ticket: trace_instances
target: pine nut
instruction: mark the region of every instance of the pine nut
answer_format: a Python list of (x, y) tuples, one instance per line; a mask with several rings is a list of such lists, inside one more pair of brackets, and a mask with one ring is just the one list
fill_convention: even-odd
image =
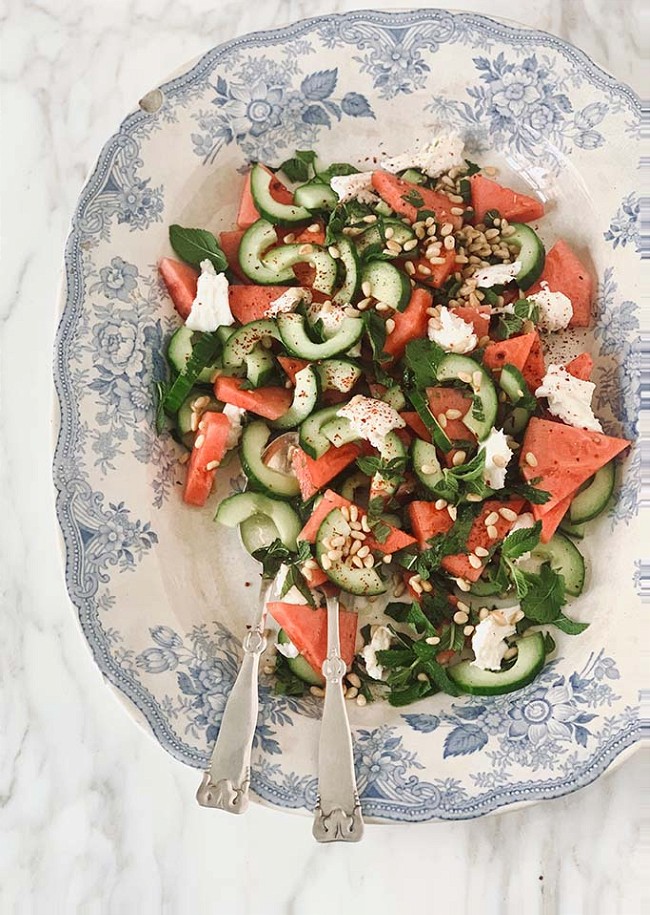
[(448, 513), (453, 522), (457, 519), (457, 510), (456, 506), (452, 505), (448, 505), (447, 510)]
[(356, 704), (361, 707), (366, 706), (367, 702), (366, 698), (363, 694), (359, 694), (356, 698)]
[(214, 470), (218, 468), (220, 463), (218, 460), (214, 460), (209, 462), (206, 464), (206, 471), (210, 471)]
[(388, 564), (392, 561), (393, 557), (393, 554), (389, 553), (385, 553), (382, 559), (382, 560), (384, 564)]
[(199, 415), (194, 411), (191, 416), (191, 431), (195, 433), (198, 429), (199, 421)]
[(472, 377), (472, 383), (475, 390), (478, 391), (480, 390), (482, 379), (482, 372), (478, 370), (473, 372)]
[(393, 591), (395, 597), (399, 597), (403, 595), (406, 591), (406, 586), (403, 581), (394, 587), (394, 593)]
[(498, 538), (498, 531), (496, 527), (492, 525), (491, 525), (487, 527), (487, 533), (489, 538), (494, 540)]
[(504, 654), (504, 660), (509, 660), (517, 656), (518, 652), (517, 646), (512, 646), (508, 648)]
[(385, 323), (386, 331), (389, 336), (395, 329), (396, 325), (395, 320), (391, 318), (388, 318)]
[(435, 469), (432, 465), (424, 464), (422, 465), (421, 466), (421, 472), (425, 475), (429, 475), (433, 473), (434, 473)]
[(310, 692), (313, 696), (321, 698), (325, 696), (325, 691), (323, 688), (316, 686), (310, 686)]
[(456, 584), (459, 589), (464, 592), (469, 592), (471, 589), (471, 583), (460, 577), (455, 579)]
[(471, 625), (466, 625), (463, 630), (463, 634), (466, 636), (469, 636), (473, 634), (474, 630), (474, 626), (470, 624)]
[(499, 514), (495, 511), (491, 511), (485, 519), (484, 523), (486, 527), (497, 523), (499, 519)]
[(361, 558), (363, 559), (364, 558), (370, 554), (370, 550), (369, 546), (365, 545), (364, 545), (357, 551), (357, 555)]
[(358, 689), (361, 685), (361, 681), (358, 675), (353, 672), (349, 672), (346, 677), (350, 685)]
[(469, 553), (468, 558), (469, 564), (475, 569), (481, 569), (482, 565), (481, 559), (473, 553)]
[(436, 499), (435, 506), (436, 510), (442, 510), (446, 508), (448, 504), (446, 500), (442, 499), (438, 499), (437, 501)]
[(420, 274), (424, 276), (430, 276), (431, 274), (431, 269), (421, 264), (419, 264), (417, 269)]
[(426, 673), (422, 672), (421, 672), (417, 674), (417, 680), (421, 682), (429, 682), (429, 679)]
[(341, 253), (338, 247), (334, 245), (328, 246), (328, 252), (332, 258), (337, 259), (341, 257)]
[(194, 448), (198, 449), (202, 447), (202, 446), (205, 442), (205, 435), (201, 434), (199, 435), (198, 435), (194, 443)]
[(368, 555), (363, 561), (363, 565), (366, 569), (370, 569), (374, 567), (374, 558), (372, 555)]
[(361, 520), (361, 526), (363, 531), (367, 533), (371, 533), (371, 528), (368, 519), (366, 515), (362, 515)]
[(417, 594), (419, 595), (423, 593), (422, 585), (417, 576), (415, 576), (410, 579), (409, 584), (410, 588)]
[(394, 234), (394, 229), (391, 225), (385, 229), (384, 235), (385, 233), (385, 238), (388, 240), (392, 238)]
[(427, 593), (431, 593), (433, 590), (433, 584), (428, 580), (423, 580), (421, 584), (422, 584), (423, 591)]
[(296, 237), (294, 233), (288, 233), (288, 234), (284, 236), (283, 240), (285, 244), (293, 244), (295, 241)]
[(417, 239), (410, 239), (403, 244), (402, 249), (407, 252), (412, 250), (417, 247), (418, 241)]
[(453, 230), (453, 225), (450, 223), (446, 223), (441, 226), (440, 233), (441, 237), (445, 237), (451, 234)]
[(474, 493), (468, 493), (466, 496), (466, 500), (469, 502), (481, 502), (483, 497), (478, 494)]
[(386, 248), (390, 251), (396, 254), (402, 253), (402, 247), (399, 243), (392, 239), (389, 239), (386, 243)]
[(518, 516), (516, 512), (511, 509), (505, 507), (500, 509), (499, 508), (499, 513), (504, 519), (512, 522), (516, 521)]
[(314, 247), (310, 244), (302, 244), (298, 249), (298, 253), (301, 255), (307, 255), (313, 253)]
[(483, 547), (481, 546), (477, 546), (474, 551), (475, 554), (479, 557), (484, 558), (489, 556), (489, 551)]
[(525, 456), (525, 460), (528, 465), (534, 467), (538, 466), (538, 461), (536, 457), (533, 453), (529, 451)]
[(353, 504), (349, 508), (349, 520), (352, 522), (357, 522), (359, 517), (359, 511), (357, 506)]
[(487, 618), (489, 614), (489, 612), (488, 608), (484, 607), (479, 610), (479, 618), (481, 621)]
[(469, 618), (467, 613), (463, 611), (456, 611), (453, 616), (453, 621), (459, 625), (463, 625), (467, 623)]
[(320, 227), (318, 223), (312, 223), (307, 227), (307, 231), (311, 233), (315, 233), (319, 231)]
[(352, 565), (359, 569), (363, 568), (364, 564), (363, 560), (358, 557), (360, 556), (356, 555), (355, 554), (352, 558)]
[(463, 414), (459, 409), (450, 408), (445, 411), (447, 419), (452, 420), (456, 420), (461, 418)]
[(458, 450), (453, 456), (452, 461), (453, 466), (458, 466), (462, 465), (465, 461), (467, 456), (466, 452), (462, 450)]
[(328, 559), (333, 563), (341, 560), (342, 556), (342, 550), (330, 550), (327, 554)]
[(356, 687), (352, 687), (346, 691), (346, 699), (350, 700), (355, 699), (358, 695), (358, 688)]
[(502, 455), (497, 454), (492, 457), (492, 461), (495, 466), (501, 468), (506, 468), (508, 461), (508, 459)]
[(407, 273), (411, 276), (415, 275), (416, 269), (416, 268), (412, 261), (407, 261), (405, 264), (405, 269)]
[(371, 296), (372, 292), (372, 287), (369, 281), (364, 281), (361, 288), (363, 295), (367, 297)]
[(328, 554), (324, 554), (320, 560), (321, 567), (324, 571), (328, 571), (331, 567), (332, 564), (329, 558)]
[(365, 541), (366, 537), (366, 533), (362, 531), (352, 530), (350, 536), (353, 540)]
[(447, 424), (447, 418), (445, 413), (440, 413), (436, 418), (438, 423), (443, 429), (446, 428)]
[(430, 645), (435, 645), (439, 644), (441, 640), (440, 637), (436, 636), (426, 637), (425, 642)]
[(453, 236), (450, 235), (445, 237), (444, 242), (444, 248), (447, 250), (453, 250), (455, 247), (455, 240)]
[(358, 540), (353, 540), (350, 546), (349, 551), (349, 556), (352, 557), (358, 552), (362, 545), (362, 542)]

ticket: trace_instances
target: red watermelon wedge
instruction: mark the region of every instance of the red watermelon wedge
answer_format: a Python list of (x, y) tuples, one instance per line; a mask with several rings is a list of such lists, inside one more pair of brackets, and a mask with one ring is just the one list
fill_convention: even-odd
[(480, 306), (477, 308), (466, 306), (460, 306), (451, 309), (451, 311), (466, 322), (472, 324), (475, 332), (479, 339), (488, 334), (490, 322), (490, 308), (486, 306)]
[(492, 343), (487, 346), (484, 353), (483, 365), (498, 374), (506, 363), (512, 365), (522, 372), (529, 356), (537, 335), (533, 332), (510, 338), (506, 340)]
[(172, 258), (166, 257), (159, 260), (158, 269), (176, 310), (183, 320), (188, 319), (197, 290), (198, 271), (186, 264)]
[(589, 327), (591, 320), (591, 310), (594, 293), (594, 285), (590, 272), (564, 240), (559, 240), (546, 254), (544, 269), (538, 283), (526, 291), (528, 295), (541, 291), (541, 282), (546, 282), (550, 291), (560, 291), (572, 300), (573, 315), (569, 327)]
[[(493, 512), (498, 514), (500, 508), (508, 508), (519, 514), (525, 503), (523, 499), (514, 499), (508, 502), (492, 499), (484, 502), (480, 513), (474, 521), (470, 530), (467, 542), (467, 552), (473, 552), (478, 546), (489, 550), (503, 540), (515, 522), (505, 519), (499, 515), (493, 526), (497, 529), (497, 538), (493, 540), (489, 537), (485, 521)], [(466, 553), (444, 557), (441, 563), (442, 568), (454, 577), (459, 577), (469, 581), (476, 581), (481, 576), (485, 563), (489, 561), (489, 557), (483, 559), (480, 568), (474, 568), (470, 563)]]
[[(322, 499), (313, 511), (309, 519), (298, 536), (298, 539), (313, 543), (322, 522), (333, 509), (345, 506), (350, 507), (353, 503), (332, 490), (327, 489)], [(389, 535), (381, 542), (377, 541), (371, 534), (367, 535), (365, 543), (373, 550), (385, 553), (394, 553), (415, 543), (415, 538), (393, 526), (389, 525)], [(366, 514), (359, 508), (359, 520)]]
[(416, 500), (409, 503), (407, 509), (412, 529), (418, 541), (419, 548), (424, 551), (429, 545), (428, 541), (437, 534), (444, 533), (450, 530), (454, 523), (446, 507), (442, 509), (436, 509), (434, 502)]
[(589, 353), (583, 352), (569, 362), (566, 366), (566, 371), (576, 378), (587, 381), (590, 380), (594, 365), (594, 361)]
[[(437, 386), (426, 389), (429, 407), (435, 418), (451, 409), (458, 410), (464, 417), (472, 407), (472, 398), (457, 388)], [(447, 419), (444, 430), (449, 439), (471, 441), (477, 437), (466, 427), (461, 418), (458, 419)]]
[(405, 411), (400, 413), (400, 415), (411, 429), (414, 431), (419, 438), (430, 443), (432, 442), (432, 436), (417, 412), (413, 411)]
[[(271, 615), (286, 633), (291, 641), (314, 669), (320, 674), (327, 653), (327, 608), (312, 608), (307, 605), (278, 602), (270, 602), (267, 607)], [(354, 658), (357, 627), (357, 614), (348, 610), (341, 605), (339, 612), (339, 624), (341, 655), (347, 666), (350, 667)]]
[[(237, 225), (244, 230), (260, 219), (260, 214), (255, 205), (250, 186), (251, 180), (251, 172), (247, 173), (246, 177), (237, 218)], [(268, 169), (264, 166), (259, 166), (271, 176), (271, 181), (269, 190), (272, 197), (276, 202), (284, 204), (293, 204), (293, 193)]]
[(426, 209), (434, 212), (439, 223), (451, 223), (455, 229), (460, 229), (462, 225), (462, 216), (451, 215), (450, 209), (456, 205), (445, 194), (414, 184), (405, 181), (392, 174), (382, 171), (374, 171), (372, 175), (372, 184), (374, 189), (385, 202), (397, 213), (405, 217), (411, 222), (417, 221), (418, 209)]
[(242, 325), (265, 317), (271, 303), (290, 288), (286, 286), (230, 285), (229, 290), (229, 306), (233, 315)]
[[(551, 493), (551, 499), (544, 504), (533, 506), (535, 516), (540, 518), (558, 506), (560, 502), (573, 493), (598, 470), (629, 446), (629, 441), (539, 418), (533, 417), (528, 424), (520, 452), (520, 466), (522, 474), (528, 482), (535, 480), (535, 487)], [(527, 458), (529, 454), (533, 456), (533, 466)]]
[(220, 245), (227, 259), (230, 271), (245, 284), (249, 284), (250, 280), (242, 270), (239, 263), (239, 258), (238, 254), (241, 241), (244, 234), (243, 230), (222, 231), (219, 236)]
[(545, 360), (541, 340), (538, 333), (534, 333), (534, 340), (525, 364), (522, 370), (522, 374), (526, 382), (530, 392), (534, 394), (536, 389), (541, 385), (545, 372)]
[(304, 500), (308, 499), (321, 489), (344, 469), (356, 460), (361, 453), (361, 447), (353, 442), (337, 448), (333, 446), (321, 457), (316, 459), (310, 458), (301, 448), (296, 448), (293, 454), (292, 461), (293, 471), (299, 482), (301, 493)]
[(539, 506), (535, 505), (532, 506), (532, 513), (536, 520), (540, 520), (542, 524), (540, 539), (542, 543), (548, 543), (554, 534), (570, 506), (574, 492), (563, 499), (552, 509), (544, 514), (540, 515), (538, 511)]
[(530, 196), (512, 190), (477, 173), (470, 178), (472, 189), (472, 203), (475, 213), (475, 223), (482, 223), (487, 212), (492, 209), (498, 210), (499, 214), (511, 222), (528, 222), (544, 217), (544, 206), (542, 202)]

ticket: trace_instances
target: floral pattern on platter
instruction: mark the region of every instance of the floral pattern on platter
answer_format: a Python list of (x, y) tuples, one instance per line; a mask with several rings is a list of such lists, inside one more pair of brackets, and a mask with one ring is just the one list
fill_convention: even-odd
[[(591, 170), (622, 166), (618, 138), (638, 139), (638, 103), (630, 90), (610, 78), (571, 47), (550, 36), (495, 23), (482, 16), (425, 10), (388, 13), (358, 12), (323, 17), (225, 43), (157, 90), (163, 100), (158, 110), (132, 112), (107, 143), (81, 195), (66, 248), (66, 288), (57, 343), (55, 379), (62, 417), (54, 465), (58, 514), (65, 543), (67, 586), (102, 674), (138, 708), (165, 749), (188, 765), (205, 766), (241, 655), (240, 644), (222, 620), (181, 622), (174, 606), (150, 601), (161, 564), (183, 547), (174, 521), (199, 531), (206, 518), (181, 512), (170, 496), (180, 480), (177, 444), (154, 433), (153, 385), (164, 373), (160, 347), (177, 324), (152, 264), (165, 245), (165, 224), (178, 217), (170, 204), (187, 193), (186, 175), (192, 174), (202, 186), (211, 171), (200, 162), (242, 170), (251, 157), (277, 163), (297, 148), (315, 146), (333, 160), (347, 152), (350, 139), (380, 138), (379, 126), (429, 99), (442, 81), (432, 112), (480, 150), (488, 128), (494, 145), (512, 151), (539, 174), (557, 169), (558, 154), (588, 178)], [(412, 709), (409, 721), (384, 705), (353, 711), (356, 767), (366, 815), (385, 821), (470, 818), (514, 802), (565, 794), (591, 781), (640, 736), (630, 645), (621, 636), (605, 657), (598, 629), (594, 625), (576, 641), (579, 662), (563, 653), (521, 697), (454, 700), (439, 695)], [(595, 208), (601, 281), (592, 349), (597, 354), (598, 408), (610, 432), (635, 436), (640, 395), (640, 316), (626, 264), (638, 242), (639, 218), (636, 194), (601, 188)], [(316, 747), (320, 703), (274, 696), (270, 679), (261, 677), (261, 713), (253, 761), (252, 788), (257, 797), (284, 808), (313, 809), (318, 783), (307, 747)], [(632, 537), (639, 507), (640, 453), (625, 459), (622, 484), (610, 515), (618, 537)], [(631, 593), (646, 596), (647, 564), (629, 559)], [(235, 465), (222, 475), (223, 489), (240, 490), (242, 482)], [(601, 520), (595, 540), (611, 534)], [(226, 612), (217, 601), (207, 620)], [(194, 203), (187, 199), (187, 214), (194, 219)]]
[(199, 132), (191, 134), (194, 150), (207, 165), (213, 162), (223, 146), (235, 142), (250, 160), (271, 161), (284, 151), (316, 144), (321, 128), (331, 129), (333, 120), (340, 121), (346, 116), (354, 118), (375, 118), (374, 113), (366, 97), (355, 91), (348, 91), (339, 99), (335, 94), (339, 78), (337, 68), (313, 72), (303, 77), (298, 88), (292, 88), (292, 75), (283, 67), (268, 59), (261, 58), (252, 72), (248, 66), (242, 66), (229, 81), (219, 75), (214, 84), (213, 110), (201, 109), (196, 116)]

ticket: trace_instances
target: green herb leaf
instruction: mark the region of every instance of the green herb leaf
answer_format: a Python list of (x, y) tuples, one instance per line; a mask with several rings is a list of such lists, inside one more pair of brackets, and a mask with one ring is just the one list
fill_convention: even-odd
[(538, 545), (542, 526), (539, 520), (532, 527), (518, 530), (511, 533), (506, 537), (501, 546), (501, 554), (504, 558), (515, 559), (532, 550)]
[(436, 384), (438, 366), (445, 355), (444, 350), (436, 343), (423, 338), (410, 341), (407, 345), (404, 357), (404, 363), (411, 373), (413, 384), (418, 388), (424, 388)]
[(401, 196), (401, 199), (415, 207), (420, 208), (424, 206), (424, 200), (420, 192), (413, 188), (405, 194)]
[(416, 680), (406, 688), (398, 690), (393, 689), (390, 693), (388, 699), (389, 704), (396, 707), (402, 707), (410, 704), (433, 693), (434, 691), (429, 684)]
[(289, 666), (286, 658), (278, 652), (276, 659), (274, 691), (276, 695), (295, 696), (304, 696), (308, 689), (308, 685), (302, 680), (294, 674)]
[(406, 393), (408, 397), (419, 416), (432, 436), (434, 443), (444, 452), (446, 453), (452, 449), (452, 443), (433, 415), (425, 398), (419, 390), (414, 390)]
[(547, 491), (537, 488), (533, 485), (527, 483), (511, 482), (507, 487), (507, 489), (503, 490), (502, 495), (510, 494), (524, 498), (532, 504), (545, 504), (551, 498), (551, 494)]
[(401, 483), (404, 479), (404, 474), (408, 461), (407, 456), (399, 456), (388, 460), (375, 456), (364, 456), (357, 459), (356, 463), (360, 470), (369, 476), (373, 476), (376, 473), (380, 473), (385, 479), (397, 481)]
[(386, 339), (386, 328), (384, 319), (373, 309), (365, 313), (364, 318), (366, 330), (372, 351), (374, 360), (379, 363), (388, 362), (392, 357), (384, 351)]
[(561, 610), (565, 603), (565, 586), (563, 577), (552, 569), (549, 563), (543, 563), (538, 574), (526, 573), (527, 593), (521, 599), (521, 607), (528, 619), (540, 624), (552, 622), (560, 616)]
[(332, 163), (329, 167), (318, 173), (318, 177), (323, 181), (330, 182), (332, 177), (339, 176), (345, 176), (359, 173), (359, 169), (348, 163)]
[(169, 228), (169, 237), (172, 248), (181, 259), (192, 266), (199, 268), (202, 261), (208, 259), (218, 273), (224, 272), (228, 267), (227, 259), (215, 236), (207, 230), (194, 228), (185, 228), (173, 223)]
[(427, 579), (440, 568), (441, 560), (446, 556), (467, 552), (467, 539), (474, 519), (468, 516), (464, 518), (460, 516), (448, 532), (438, 534), (429, 540), (430, 545), (428, 549), (421, 552), (412, 567), (423, 579)]
[(424, 671), (441, 691), (452, 696), (459, 696), (461, 691), (455, 682), (449, 676), (445, 667), (441, 666), (434, 658), (421, 663), (421, 665)]
[(570, 619), (560, 612), (559, 616), (552, 620), (552, 623), (563, 632), (570, 635), (576, 635), (581, 633), (590, 626), (588, 623), (583, 623)]
[(523, 327), (523, 320), (516, 315), (505, 313), (501, 313), (499, 317), (496, 330), (496, 334), (499, 340), (505, 340), (515, 335), (520, 333)]
[(290, 181), (297, 182), (299, 181), (304, 182), (309, 179), (316, 159), (316, 153), (313, 151), (302, 151), (296, 150), (295, 156), (283, 162), (279, 168), (287, 177)]
[(467, 168), (467, 175), (471, 176), (481, 171), (481, 167), (474, 162), (468, 159), (465, 159), (465, 164)]
[(410, 665), (413, 661), (413, 653), (410, 649), (393, 648), (389, 649), (376, 651), (377, 661), (379, 665), (388, 669), (395, 669)]
[(177, 376), (173, 383), (166, 391), (163, 402), (163, 407), (166, 413), (175, 415), (189, 393), (202, 370), (213, 362), (222, 346), (216, 333), (201, 333), (197, 342), (192, 344), (192, 352), (183, 372)]
[(294, 562), (288, 566), (288, 570), (281, 589), (279, 597), (282, 598), (295, 586), (311, 607), (315, 607), (315, 603), (307, 581), (302, 573)]

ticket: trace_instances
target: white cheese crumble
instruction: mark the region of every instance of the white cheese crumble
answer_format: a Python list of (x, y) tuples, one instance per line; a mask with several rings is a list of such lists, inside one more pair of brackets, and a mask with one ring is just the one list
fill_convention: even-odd
[(211, 261), (205, 260), (201, 262), (201, 272), (197, 284), (197, 292), (190, 311), (185, 323), (187, 327), (194, 331), (201, 332), (214, 332), (219, 326), (232, 325), (235, 320), (230, 309), (228, 291), (229, 285), (225, 274), (221, 273), (217, 274)]
[(296, 658), (299, 654), (298, 648), (290, 641), (284, 643), (277, 642), (275, 646), (277, 652), (287, 658), (291, 659)]
[(315, 303), (310, 306), (307, 313), (310, 323), (315, 324), (318, 320), (322, 321), (324, 336), (329, 339), (337, 333), (346, 317), (345, 310), (345, 306), (339, 305), (330, 301), (326, 301), (321, 303)]
[(488, 436), (479, 446), (479, 450), (485, 452), (485, 465), (483, 473), (483, 478), (487, 485), (496, 490), (504, 488), (507, 466), (512, 457), (513, 453), (508, 445), (505, 433), (493, 427)]
[(310, 304), (312, 299), (310, 290), (303, 288), (290, 288), (276, 298), (271, 301), (265, 312), (265, 316), (271, 318), (276, 318), (279, 314), (293, 312), (298, 305), (303, 302)]
[(547, 369), (541, 385), (535, 392), (536, 398), (547, 397), (549, 412), (569, 425), (591, 431), (602, 432), (601, 424), (594, 414), (591, 405), (592, 396), (596, 386), (593, 382), (581, 380), (569, 374), (563, 366), (551, 364)]
[(528, 300), (537, 305), (539, 314), (538, 323), (541, 328), (548, 331), (558, 331), (567, 327), (573, 315), (573, 309), (571, 299), (559, 291), (550, 291), (546, 281), (541, 282), (542, 289), (538, 292), (527, 296)]
[(464, 164), (463, 154), (464, 142), (462, 138), (456, 134), (451, 133), (441, 135), (425, 146), (409, 150), (397, 156), (388, 158), (380, 162), (380, 167), (385, 170), (394, 174), (410, 168), (415, 168), (420, 170), (430, 177), (435, 178), (449, 170)]
[(339, 201), (344, 203), (356, 198), (360, 203), (370, 203), (374, 202), (378, 199), (372, 190), (372, 172), (360, 172), (349, 175), (345, 175), (335, 176), (331, 178), (330, 185), (339, 198)]
[(370, 643), (363, 648), (361, 654), (365, 662), (368, 675), (374, 679), (379, 680), (384, 679), (384, 668), (378, 663), (376, 655), (377, 651), (390, 649), (392, 635), (391, 631), (385, 626), (377, 626), (372, 635)]
[(394, 429), (405, 427), (405, 422), (395, 409), (383, 401), (361, 395), (357, 395), (337, 411), (337, 415), (349, 420), (352, 431), (360, 437), (370, 442), (373, 447), (381, 451), (385, 444), (385, 436)]
[[(280, 595), (283, 587), (289, 570), (289, 566), (282, 564), (276, 576), (274, 588), (279, 600), (286, 603), (301, 605), (307, 605), (308, 601), (298, 588), (294, 584), (281, 598)], [(320, 606), (320, 592), (310, 589), (315, 606)], [(296, 656), (286, 654), (286, 657)], [(281, 650), (280, 646), (277, 648), (284, 654)]]
[(512, 607), (499, 609), (490, 612), (487, 617), (478, 624), (472, 638), (472, 648), (476, 657), (470, 664), (483, 670), (499, 671), (508, 646), (505, 639), (515, 634), (516, 630), (516, 623), (525, 616), (518, 604)]
[(223, 413), (228, 419), (230, 423), (230, 427), (226, 441), (226, 450), (230, 450), (237, 447), (242, 434), (242, 420), (247, 412), (243, 409), (230, 404), (224, 404)]
[(441, 306), (438, 310), (438, 317), (430, 317), (428, 324), (428, 338), (440, 346), (448, 353), (465, 354), (474, 350), (478, 343), (478, 338), (474, 331), (473, 324), (464, 320), (450, 310), (445, 306)]
[(506, 285), (517, 276), (521, 269), (522, 265), (517, 259), (514, 263), (506, 264), (497, 264), (482, 268), (473, 274), (472, 278), (476, 280), (478, 288), (489, 288), (496, 285)]

